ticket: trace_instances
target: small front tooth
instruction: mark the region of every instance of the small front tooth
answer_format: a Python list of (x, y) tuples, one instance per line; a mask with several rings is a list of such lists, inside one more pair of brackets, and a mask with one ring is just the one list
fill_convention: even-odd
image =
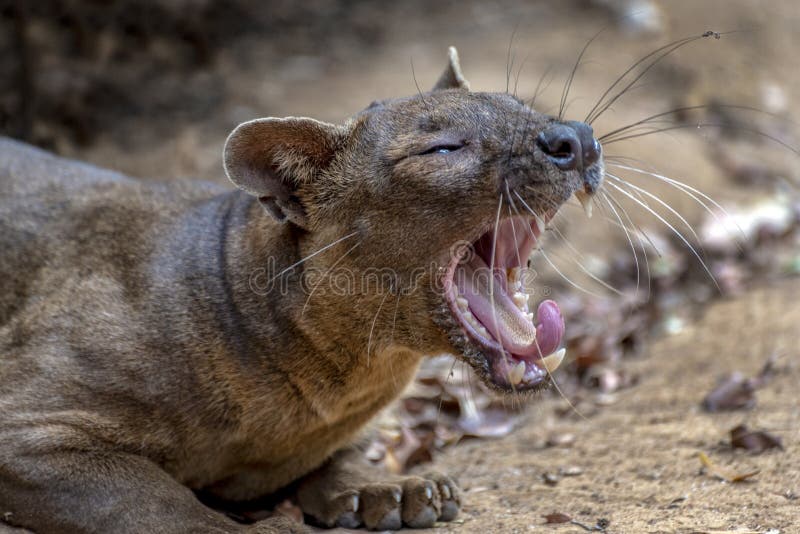
[(525, 315), (528, 321), (533, 322), (534, 318), (534, 313), (530, 312), (531, 313), (526, 313)]
[(456, 298), (457, 306), (463, 311), (467, 311), (469, 307), (469, 304), (466, 298), (462, 297), (458, 297)]
[(524, 293), (520, 292), (515, 292), (512, 297), (513, 302), (518, 308), (522, 310), (527, 305), (528, 301), (528, 295)]
[(475, 317), (470, 311), (466, 311), (465, 313), (464, 311), (464, 317), (468, 324), (469, 324), (474, 328), (477, 330), (482, 326), (480, 324)]
[(478, 333), (484, 337), (488, 338), (489, 336), (488, 332), (485, 327), (484, 327), (481, 325), (477, 325), (477, 329)]
[(524, 375), (526, 368), (525, 361), (520, 361), (519, 363), (510, 369), (508, 377), (509, 381), (511, 385), (515, 386), (520, 383)]
[(540, 362), (541, 366), (543, 367), (550, 373), (554, 372), (558, 368), (562, 362), (565, 356), (566, 352), (566, 348), (562, 348), (557, 351), (541, 359)]
[(540, 235), (544, 233), (546, 229), (545, 221), (540, 217), (538, 215), (534, 215), (534, 217), (537, 227), (539, 234)]
[(575, 192), (576, 199), (578, 199), (582, 206), (588, 219), (592, 217), (593, 205), (593, 197), (592, 195), (581, 190)]

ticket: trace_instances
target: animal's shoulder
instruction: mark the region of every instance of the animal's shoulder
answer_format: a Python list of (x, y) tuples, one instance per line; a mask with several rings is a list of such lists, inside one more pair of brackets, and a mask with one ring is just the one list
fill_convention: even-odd
[(38, 194), (53, 189), (73, 192), (78, 189), (101, 183), (121, 183), (131, 180), (122, 174), (98, 168), (91, 165), (60, 157), (39, 148), (7, 138), (0, 138), (0, 193), (4, 199)]
[(12, 208), (22, 206), (47, 208), (58, 211), (58, 207), (107, 206), (122, 204), (130, 208), (135, 207), (158, 210), (203, 200), (227, 190), (217, 185), (195, 180), (174, 180), (170, 181), (140, 180), (86, 163), (61, 157), (27, 144), (7, 138), (0, 137), (0, 203)]

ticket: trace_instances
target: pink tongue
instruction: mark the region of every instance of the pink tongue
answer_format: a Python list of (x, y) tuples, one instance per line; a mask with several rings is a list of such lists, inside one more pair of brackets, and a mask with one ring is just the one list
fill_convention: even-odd
[(546, 356), (554, 352), (558, 347), (564, 335), (565, 329), (564, 321), (559, 308), (556, 302), (552, 300), (544, 300), (538, 306), (536, 319), (538, 320), (537, 333), (537, 342), (542, 356)]
[(557, 304), (553, 300), (544, 301), (539, 305), (536, 318), (538, 325), (534, 326), (514, 303), (504, 289), (505, 284), (498, 279), (500, 275), (496, 274), (493, 284), (494, 298), (490, 296), (489, 269), (481, 258), (476, 255), (470, 262), (459, 267), (456, 273), (459, 292), (467, 299), (472, 312), (502, 346), (507, 351), (517, 356), (545, 356), (554, 352), (560, 343), (564, 332), (564, 322)]

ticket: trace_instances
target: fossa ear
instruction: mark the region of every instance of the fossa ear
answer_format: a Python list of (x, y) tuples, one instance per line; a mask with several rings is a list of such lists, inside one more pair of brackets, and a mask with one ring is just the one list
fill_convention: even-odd
[(463, 75), (460, 65), (457, 49), (451, 45), (448, 50), (448, 64), (443, 73), (433, 88), (433, 91), (448, 89), (459, 89), (470, 90), (470, 85)]
[(227, 176), (235, 185), (248, 193), (257, 197), (267, 213), (280, 222), (289, 222), (306, 229), (308, 221), (298, 190), (302, 185), (312, 182), (330, 163), (345, 136), (344, 128), (308, 118), (289, 117), (285, 118), (262, 118), (240, 124), (228, 137), (224, 150), (224, 165)]

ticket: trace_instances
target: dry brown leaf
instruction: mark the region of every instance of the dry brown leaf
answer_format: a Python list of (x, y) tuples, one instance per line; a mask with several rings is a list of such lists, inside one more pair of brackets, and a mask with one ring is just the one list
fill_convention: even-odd
[(760, 473), (760, 470), (743, 473), (736, 473), (726, 468), (714, 464), (704, 452), (699, 452), (698, 455), (699, 459), (709, 474), (728, 482), (735, 483), (745, 481)]
[(572, 517), (564, 513), (558, 512), (547, 514), (542, 516), (546, 519), (546, 524), (558, 524), (570, 522), (572, 519)]
[(721, 378), (714, 389), (706, 396), (702, 402), (703, 408), (709, 412), (727, 411), (743, 409), (750, 409), (754, 407), (756, 402), (754, 394), (755, 390), (749, 380), (744, 377), (740, 372), (733, 372)]
[(776, 448), (783, 449), (782, 443), (780, 438), (763, 431), (750, 430), (744, 425), (739, 425), (730, 430), (731, 444), (733, 448), (742, 448), (754, 453), (759, 453), (769, 449)]
[(413, 466), (418, 464), (432, 461), (433, 432), (424, 433), (420, 439), (413, 431), (407, 428), (402, 428), (400, 438), (397, 442), (387, 445), (385, 457), (384, 461), (387, 468), (391, 473), (398, 474), (403, 473)]

